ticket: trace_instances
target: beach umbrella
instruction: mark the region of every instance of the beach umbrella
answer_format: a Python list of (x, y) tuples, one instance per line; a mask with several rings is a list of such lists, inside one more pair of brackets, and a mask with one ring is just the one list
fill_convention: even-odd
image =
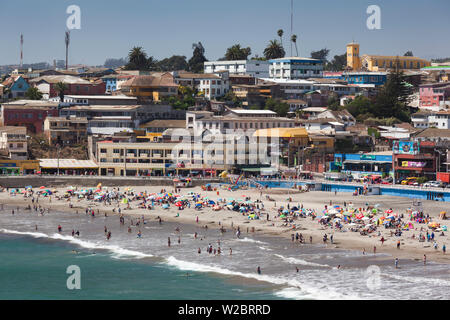
[(283, 213), (288, 214), (289, 212), (289, 210), (283, 210)]
[(42, 186), (38, 189), (46, 189), (46, 187), (44, 186)]
[(169, 204), (165, 204), (161, 207), (164, 209), (168, 209), (169, 208)]
[(177, 202), (175, 205), (175, 206), (180, 207), (183, 205), (181, 202)]
[(341, 219), (340, 218), (336, 218), (332, 221), (337, 222), (341, 222)]

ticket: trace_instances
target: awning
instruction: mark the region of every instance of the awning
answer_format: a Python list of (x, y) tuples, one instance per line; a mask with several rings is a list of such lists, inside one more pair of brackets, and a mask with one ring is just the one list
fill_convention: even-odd
[(342, 163), (358, 164), (362, 163), (367, 164), (390, 164), (393, 162), (389, 161), (383, 161), (365, 160), (346, 160)]
[(48, 159), (40, 159), (39, 162), (40, 167), (44, 169), (55, 169), (59, 168), (60, 169), (98, 169), (98, 166), (94, 161), (90, 160), (63, 159), (49, 159)]

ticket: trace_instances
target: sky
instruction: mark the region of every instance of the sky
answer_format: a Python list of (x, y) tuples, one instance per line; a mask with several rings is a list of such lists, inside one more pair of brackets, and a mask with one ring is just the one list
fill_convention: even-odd
[[(277, 30), (284, 29), (284, 40), (287, 56), (290, 52), (290, 0), (124, 0), (32, 0), (14, 1), (0, 0), (0, 28), (2, 32), (0, 43), (0, 65), (20, 63), (20, 34), (24, 34), (24, 63), (45, 62), (52, 63), (53, 59), (65, 59), (64, 35), (68, 16), (66, 10), (69, 5), (78, 5), (81, 10), (81, 30), (71, 30), (71, 42), (69, 54), (69, 64), (102, 65), (107, 58), (124, 58), (133, 46), (142, 46), (148, 54), (160, 60), (173, 55), (184, 55), (189, 59), (192, 55), (192, 44), (199, 41), (204, 45), (208, 61), (223, 57), (227, 48), (237, 43), (244, 47), (251, 47), (253, 55), (263, 56), (263, 50), (270, 40), (278, 39)], [(401, 55), (410, 50), (417, 56), (428, 59), (450, 56), (450, 0), (294, 0), (293, 32), (298, 38), (299, 56), (309, 57), (311, 52), (325, 48), (330, 49), (330, 58), (337, 54), (345, 54), (345, 46), (354, 40), (360, 44), (362, 54)], [(366, 12), (368, 5), (378, 5), (381, 10), (381, 30), (369, 30), (365, 24), (369, 16)]]

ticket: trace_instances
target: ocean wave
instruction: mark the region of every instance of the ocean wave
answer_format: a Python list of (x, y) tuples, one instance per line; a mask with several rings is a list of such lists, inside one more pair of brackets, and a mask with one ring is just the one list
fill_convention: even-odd
[(260, 249), (266, 251), (272, 251), (274, 250), (266, 247), (260, 246), (261, 247), (257, 247)]
[(67, 241), (73, 244), (75, 244), (84, 248), (90, 249), (105, 250), (111, 251), (115, 255), (112, 257), (119, 258), (127, 257), (140, 258), (146, 258), (153, 257), (153, 255), (137, 251), (126, 249), (116, 245), (108, 245), (101, 243), (97, 242), (93, 242), (82, 240), (78, 238), (75, 238), (71, 236), (66, 236), (56, 233), (48, 237), (56, 240), (62, 240)]
[(61, 235), (56, 233), (52, 235), (48, 235), (43, 233), (35, 232), (25, 232), (13, 230), (5, 229), (0, 229), (0, 232), (4, 233), (29, 236), (36, 238), (46, 238), (56, 240), (63, 240), (87, 249), (107, 250), (113, 253), (113, 258), (125, 258), (123, 257), (144, 258), (153, 257), (153, 255), (144, 253), (137, 251), (125, 249), (121, 247), (114, 245), (108, 245), (101, 243), (97, 243), (84, 240), (70, 236)]
[(392, 274), (382, 274), (382, 276), (393, 279), (402, 281), (406, 281), (412, 283), (423, 284), (441, 286), (450, 286), (450, 281), (442, 279), (434, 278), (429, 278), (410, 276), (404, 276)]
[(237, 241), (244, 242), (254, 243), (261, 244), (266, 244), (268, 243), (257, 240), (245, 237), (241, 239), (241, 238), (236, 239)]
[(285, 261), (291, 264), (295, 264), (309, 266), (323, 267), (330, 268), (330, 266), (328, 265), (320, 264), (306, 261), (306, 260), (290, 257), (285, 257), (281, 255), (277, 254), (274, 255)]
[(43, 233), (35, 232), (22, 232), (13, 230), (5, 229), (0, 229), (0, 232), (3, 233), (21, 235), (25, 235), (30, 236), (36, 238), (48, 238), (48, 235)]
[(177, 268), (184, 271), (206, 272), (232, 276), (244, 277), (244, 278), (257, 280), (274, 284), (287, 286), (288, 287), (274, 293), (275, 295), (282, 296), (291, 299), (361, 299), (358, 297), (339, 293), (325, 286), (323, 288), (315, 288), (305, 284), (296, 279), (290, 279), (285, 277), (247, 273), (226, 269), (221, 266), (199, 264), (198, 263), (180, 260), (172, 256), (166, 258), (166, 264)]

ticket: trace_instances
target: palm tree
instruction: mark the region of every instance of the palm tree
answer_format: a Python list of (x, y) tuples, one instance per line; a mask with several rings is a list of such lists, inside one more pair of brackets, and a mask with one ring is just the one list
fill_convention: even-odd
[(279, 29), (277, 32), (277, 33), (280, 38), (280, 42), (282, 46), (282, 37), (284, 33), (283, 29)]
[(39, 90), (39, 89), (35, 87), (31, 87), (25, 92), (26, 97), (32, 100), (41, 100), (43, 95), (42, 94)]
[(148, 58), (147, 54), (146, 53), (143, 49), (142, 47), (133, 47), (130, 51), (128, 55), (128, 63), (125, 67), (125, 69), (130, 70), (141, 70), (141, 71), (150, 69), (150, 65), (155, 63), (154, 62), (153, 57)]
[(249, 47), (245, 48), (241, 48), (240, 44), (237, 44), (227, 49), (225, 56), (226, 61), (227, 60), (247, 60), (248, 57), (251, 53), (251, 48)]
[(298, 58), (298, 53), (297, 42), (296, 44), (297, 40), (297, 35), (293, 34), (295, 35), (292, 35), (291, 40), (294, 44), (296, 49), (296, 55)]
[(271, 40), (268, 45), (264, 50), (264, 54), (267, 60), (268, 59), (274, 59), (281, 58), (285, 56), (285, 51), (282, 45), (276, 40)]
[(61, 103), (64, 102), (64, 96), (65, 90), (66, 92), (68, 88), (67, 85), (63, 82), (59, 82), (55, 84), (54, 89), (58, 94), (60, 98), (60, 101)]

